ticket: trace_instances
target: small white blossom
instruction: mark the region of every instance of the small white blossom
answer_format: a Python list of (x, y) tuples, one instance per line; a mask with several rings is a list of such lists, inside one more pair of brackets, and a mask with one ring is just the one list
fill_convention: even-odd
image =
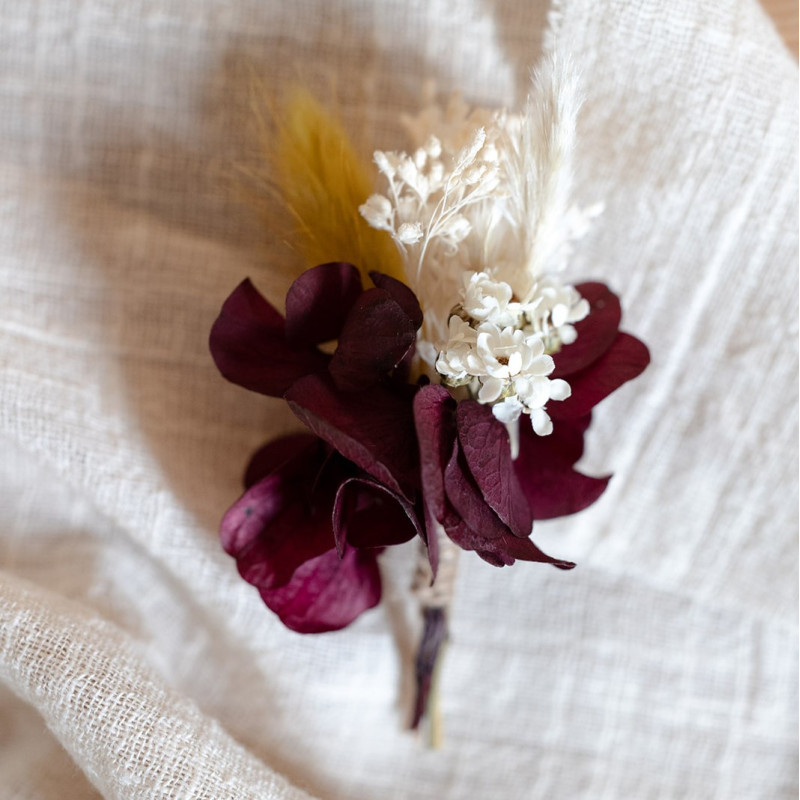
[(540, 436), (546, 436), (551, 434), (553, 430), (553, 425), (549, 416), (544, 408), (538, 408), (531, 411), (531, 422), (534, 432)]
[(549, 399), (560, 401), (566, 400), (567, 398), (571, 396), (571, 388), (568, 382), (562, 379), (554, 379), (549, 381)]
[(442, 152), (442, 146), (440, 140), (435, 136), (431, 135), (426, 142), (424, 146), (425, 150), (430, 158), (435, 159), (439, 159)]
[(364, 218), (373, 228), (390, 231), (393, 230), (392, 220), (393, 212), (393, 208), (391, 203), (385, 196), (378, 194), (373, 194), (368, 198), (366, 202), (359, 207), (359, 211)]
[(374, 160), (380, 171), (390, 182), (396, 173), (399, 161), (397, 154), (389, 152), (379, 151), (374, 152)]
[(435, 365), (437, 372), (445, 378), (449, 384), (454, 386), (461, 385), (472, 380), (478, 367), (478, 362), (474, 354), (474, 349), (477, 338), (477, 333), (471, 326), (457, 315), (452, 315), (449, 321), (449, 338), (447, 348), (439, 354)]
[[(449, 386), (470, 386), (473, 394), (480, 403), (491, 405), (494, 416), (509, 427), (509, 432), (514, 435), (521, 414), (529, 414), (534, 431), (540, 435), (547, 435), (553, 428), (545, 408), (548, 402), (564, 400), (572, 393), (566, 380), (549, 378), (555, 367), (553, 359), (546, 351), (545, 338), (538, 332), (533, 330), (512, 299), (513, 294), (510, 285), (493, 280), (487, 273), (470, 273), (465, 276), (461, 303), (450, 316), (448, 323), (448, 340), (437, 357), (435, 368)], [(510, 324), (499, 324), (498, 320), (511, 317)]]
[(457, 244), (464, 240), (469, 234), (471, 230), (471, 225), (467, 218), (460, 214), (456, 214), (441, 226), (439, 235), (444, 239), (448, 240), (453, 244)]
[(534, 300), (523, 308), (528, 322), (527, 329), (542, 336), (550, 352), (557, 352), (562, 345), (572, 344), (577, 339), (577, 332), (572, 323), (580, 321), (588, 315), (590, 309), (588, 303), (573, 286), (563, 285), (554, 277), (539, 280), (534, 287)]
[(498, 420), (508, 426), (518, 421), (524, 409), (522, 403), (515, 397), (508, 397), (501, 402), (493, 405), (492, 410), (493, 414)]
[(404, 244), (413, 244), (419, 241), (422, 238), (423, 234), (421, 223), (404, 223), (400, 225), (397, 231), (397, 239)]
[(467, 272), (464, 276), (464, 293), (463, 308), (468, 315), (479, 322), (490, 321), (502, 327), (518, 326), (521, 315), (521, 304), (512, 301), (513, 291), (507, 283), (495, 281), (485, 273)]

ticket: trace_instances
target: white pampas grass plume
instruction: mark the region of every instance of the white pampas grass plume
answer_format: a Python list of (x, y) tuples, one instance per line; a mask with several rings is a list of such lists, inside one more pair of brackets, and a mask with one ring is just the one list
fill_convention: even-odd
[(506, 209), (511, 229), (517, 232), (523, 268), (527, 274), (530, 289), (538, 276), (563, 269), (569, 252), (569, 243), (574, 237), (568, 221), (572, 181), (572, 158), (575, 145), (577, 116), (582, 102), (576, 70), (569, 60), (553, 57), (546, 60), (532, 75), (532, 86), (524, 112), (517, 125), (509, 125), (505, 153), (508, 196)]

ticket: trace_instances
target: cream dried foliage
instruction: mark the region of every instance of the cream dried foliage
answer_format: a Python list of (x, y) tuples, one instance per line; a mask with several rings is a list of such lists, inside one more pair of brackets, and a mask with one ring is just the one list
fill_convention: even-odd
[(500, 150), (503, 158), (507, 192), (505, 218), (509, 224), (484, 231), (488, 249), (493, 252), (498, 278), (510, 281), (522, 299), (529, 301), (537, 279), (543, 274), (560, 272), (566, 267), (572, 241), (580, 236), (584, 214), (571, 205), (572, 160), (576, 136), (577, 117), (582, 101), (577, 74), (569, 59), (544, 59), (532, 76), (532, 86), (522, 118), (507, 117), (503, 131), (503, 145)]
[(265, 160), (262, 167), (248, 170), (247, 174), (256, 180), (262, 191), (265, 187), (278, 199), (289, 215), (269, 220), (270, 227), (301, 256), (305, 268), (332, 261), (346, 261), (358, 266), (368, 284), (368, 271), (376, 270), (400, 279), (403, 275), (401, 258), (392, 240), (383, 233), (370, 228), (358, 212), (358, 208), (373, 192), (373, 172), (370, 165), (359, 155), (338, 118), (330, 112), (307, 90), (300, 88), (289, 89), (282, 105), (276, 109), (264, 87), (256, 86), (253, 103), (258, 127), (259, 145)]

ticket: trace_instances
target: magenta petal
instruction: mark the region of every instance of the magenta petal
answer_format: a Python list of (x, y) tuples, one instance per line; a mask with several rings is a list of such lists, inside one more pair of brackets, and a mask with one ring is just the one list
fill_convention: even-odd
[(388, 293), (381, 289), (372, 289), (361, 294), (351, 311), (341, 332), (338, 345), (330, 364), (330, 372), (339, 388), (349, 391), (358, 391), (375, 383), (401, 361), (415, 342), (416, 328), (406, 313)]
[(533, 523), (531, 511), (517, 480), (511, 455), (508, 433), (504, 425), (495, 418), (490, 408), (475, 401), (464, 401), (458, 404), (457, 417), (459, 442), (470, 471), (486, 502), (517, 537), (526, 537), (530, 535)]
[(281, 396), (298, 377), (326, 368), (328, 357), (314, 349), (295, 349), (285, 342), (283, 319), (255, 288), (249, 280), (245, 280), (237, 287), (224, 304), (211, 330), (209, 343), (212, 356), (219, 370), (226, 379), (253, 391), (272, 396)]
[(569, 381), (572, 391), (571, 396), (564, 401), (548, 404), (548, 411), (552, 419), (572, 419), (585, 416), (598, 403), (626, 382), (638, 376), (648, 364), (650, 359), (648, 348), (640, 341), (627, 333), (619, 333), (610, 348), (599, 360), (583, 371), (570, 376)]
[(346, 393), (339, 391), (326, 375), (309, 375), (296, 382), (285, 396), (293, 412), (318, 436), (327, 442), (344, 456), (391, 489), (411, 500), (418, 477), (417, 453), (411, 405), (409, 401), (379, 385), (360, 392)]
[(562, 348), (558, 353), (554, 354), (555, 369), (550, 378), (563, 378), (589, 366), (610, 348), (617, 334), (621, 318), (621, 309), (618, 297), (602, 283), (584, 283), (576, 286), (577, 291), (590, 303), (590, 312), (588, 316), (574, 325), (578, 335), (575, 342)]
[(338, 338), (348, 314), (363, 290), (358, 269), (350, 263), (335, 262), (320, 265), (305, 271), (292, 284), (286, 298), (286, 338), (293, 346), (304, 346), (315, 345)]
[(333, 511), (333, 527), (337, 550), (343, 556), (346, 544), (356, 547), (376, 548), (402, 544), (421, 532), (419, 522), (412, 504), (373, 479), (354, 477), (343, 482), (337, 491)]
[(423, 314), (415, 294), (406, 284), (388, 275), (374, 271), (369, 273), (370, 277), (377, 287), (389, 293), (410, 319), (416, 331), (423, 323)]
[(375, 551), (347, 548), (342, 559), (333, 548), (301, 565), (286, 585), (277, 589), (260, 591), (266, 605), (279, 616), (282, 622), (290, 629), (300, 633), (319, 633), (343, 628), (353, 621), (363, 612), (379, 603), (381, 595), (380, 575)]

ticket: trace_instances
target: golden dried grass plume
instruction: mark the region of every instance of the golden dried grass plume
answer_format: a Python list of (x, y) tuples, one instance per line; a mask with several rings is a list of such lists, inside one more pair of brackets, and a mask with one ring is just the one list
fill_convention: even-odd
[[(357, 210), (374, 191), (372, 166), (357, 151), (339, 118), (322, 105), (308, 90), (298, 87), (289, 89), (281, 103), (276, 104), (264, 86), (254, 83), (252, 103), (262, 164), (244, 170), (247, 176), (255, 180), (263, 212), (269, 216), (269, 227), (299, 255), (302, 269), (332, 261), (345, 261), (357, 265), (368, 282), (367, 272), (376, 270), (401, 279), (403, 275), (401, 257), (393, 241), (385, 232), (371, 229)], [(286, 212), (276, 216), (274, 203), (274, 199)]]

